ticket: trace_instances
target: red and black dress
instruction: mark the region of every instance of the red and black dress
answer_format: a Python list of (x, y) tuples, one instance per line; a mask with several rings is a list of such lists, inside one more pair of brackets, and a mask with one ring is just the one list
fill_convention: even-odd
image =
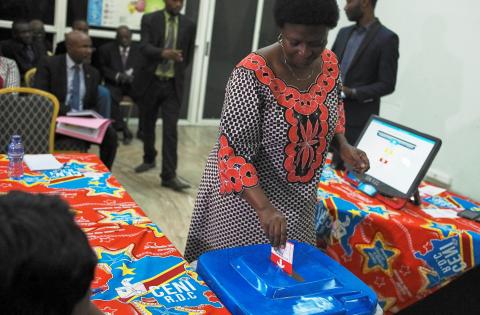
[(268, 243), (254, 209), (239, 195), (243, 189), (260, 185), (273, 205), (287, 217), (287, 238), (315, 244), (314, 217), (314, 208), (316, 201), (316, 185), (319, 181), (328, 147), (335, 133), (344, 133), (344, 113), (340, 93), (341, 87), (337, 59), (331, 51), (325, 50), (322, 55), (324, 69), (306, 92), (287, 85), (273, 73), (262, 56), (252, 53), (239, 63), (232, 73), (227, 86), (218, 140), (209, 156), (195, 204), (184, 257), (189, 261), (196, 260), (203, 252), (215, 249), (262, 243)]

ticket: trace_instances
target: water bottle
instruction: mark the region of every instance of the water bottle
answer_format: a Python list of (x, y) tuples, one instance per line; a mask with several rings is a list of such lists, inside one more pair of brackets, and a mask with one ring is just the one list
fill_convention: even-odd
[(8, 171), (8, 175), (11, 179), (18, 180), (22, 178), (24, 170), (23, 167), (24, 147), (21, 141), (21, 135), (13, 135), (10, 143), (8, 147), (8, 156), (9, 162)]

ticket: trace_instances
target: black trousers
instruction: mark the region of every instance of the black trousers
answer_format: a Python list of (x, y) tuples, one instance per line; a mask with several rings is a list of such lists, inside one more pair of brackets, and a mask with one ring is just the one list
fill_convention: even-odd
[(174, 79), (165, 80), (155, 79), (149, 88), (141, 103), (142, 108), (141, 112), (142, 118), (141, 118), (144, 135), (143, 141), (144, 143), (144, 152), (143, 161), (146, 163), (154, 163), (157, 153), (155, 146), (155, 134), (157, 117), (160, 110), (162, 115), (162, 131), (162, 167), (161, 176), (162, 180), (170, 180), (176, 176), (177, 160), (177, 126), (180, 110), (180, 105), (179, 98), (176, 92)]
[(117, 133), (111, 124), (107, 129), (104, 138), (102, 142), (99, 146), (100, 146), (100, 158), (105, 165), (111, 170), (116, 156), (118, 145)]

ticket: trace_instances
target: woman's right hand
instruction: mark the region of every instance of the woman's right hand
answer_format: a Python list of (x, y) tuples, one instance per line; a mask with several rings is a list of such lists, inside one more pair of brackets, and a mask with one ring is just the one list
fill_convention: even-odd
[(258, 212), (259, 220), (262, 227), (266, 236), (269, 240), (271, 244), (274, 248), (283, 247), (285, 246), (287, 238), (286, 227), (286, 219), (284, 215), (279, 211), (272, 206), (270, 206)]

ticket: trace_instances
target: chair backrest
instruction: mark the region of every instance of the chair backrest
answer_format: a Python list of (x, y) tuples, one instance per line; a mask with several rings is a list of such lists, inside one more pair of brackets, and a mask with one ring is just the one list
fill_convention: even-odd
[(31, 68), (25, 73), (24, 78), (25, 83), (27, 87), (32, 87), (33, 85), (34, 76), (35, 76), (37, 69), (35, 68)]
[(59, 103), (56, 97), (49, 93), (37, 89), (18, 87), (20, 88), (12, 88), (0, 89), (0, 153), (7, 153), (7, 148), (12, 134), (17, 134), (21, 135), (26, 154), (53, 153), (54, 147), (54, 140), (56, 120), (59, 109)]

